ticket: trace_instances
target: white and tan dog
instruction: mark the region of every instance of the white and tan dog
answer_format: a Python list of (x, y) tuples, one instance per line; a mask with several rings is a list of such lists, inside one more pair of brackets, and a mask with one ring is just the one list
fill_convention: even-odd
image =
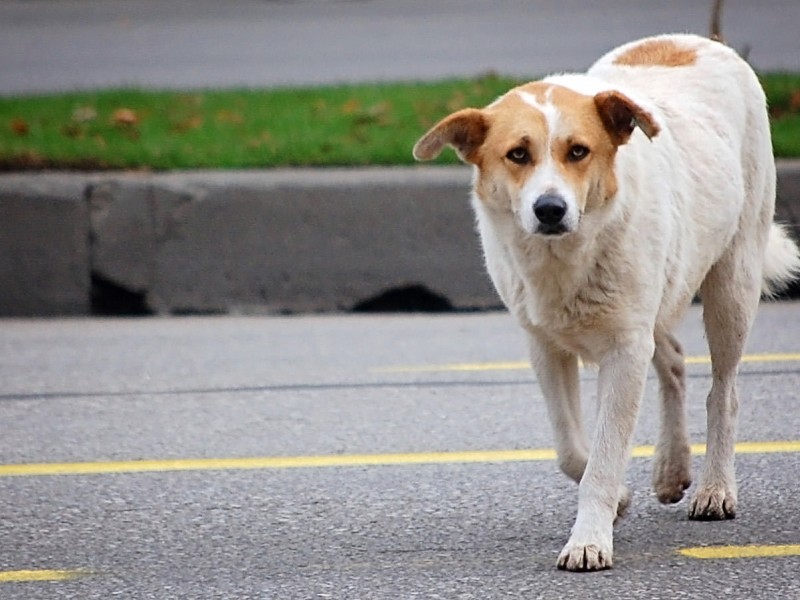
[[(420, 161), (434, 158), (449, 144), (462, 159), (475, 166), (473, 200), (488, 271), (502, 299), (528, 334), (531, 360), (548, 405), (562, 470), (580, 484), (576, 522), (556, 564), (566, 570), (597, 570), (612, 566), (612, 525), (631, 499), (623, 480), (650, 360), (660, 380), (662, 418), (654, 464), (653, 483), (658, 500), (665, 503), (678, 502), (692, 481), (690, 451), (686, 429), (684, 360), (681, 347), (671, 333), (698, 291), (702, 297), (704, 321), (712, 359), (713, 382), (707, 402), (708, 437), (705, 466), (689, 508), (689, 519), (728, 519), (736, 514), (737, 490), (734, 471), (734, 447), (738, 399), (734, 378), (762, 291), (768, 293), (787, 283), (800, 269), (797, 247), (773, 221), (776, 179), (765, 98), (754, 72), (735, 52), (722, 44), (692, 35), (663, 35), (626, 44), (605, 55), (584, 74), (557, 75), (513, 89), (485, 108), (461, 110), (443, 119), (419, 140), (413, 152)], [(590, 444), (583, 431), (579, 401), (578, 358), (599, 365), (597, 426)]]

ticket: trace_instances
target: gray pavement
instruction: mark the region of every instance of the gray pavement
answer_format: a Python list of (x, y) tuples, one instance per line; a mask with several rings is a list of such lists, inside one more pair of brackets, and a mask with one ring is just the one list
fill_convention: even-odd
[[(616, 530), (616, 569), (597, 575), (559, 573), (553, 565), (575, 514), (575, 489), (549, 460), (464, 462), (459, 452), (547, 448), (553, 445), (540, 394), (524, 361), (523, 337), (506, 313), (427, 316), (194, 317), (190, 318), (7, 320), (0, 322), (0, 515), (0, 597), (4, 599), (133, 598), (395, 599), (400, 598), (631, 598), (764, 599), (798, 597), (798, 557), (698, 560), (677, 553), (682, 548), (711, 545), (796, 544), (800, 541), (795, 514), (798, 414), (800, 303), (764, 303), (740, 375), (742, 442), (795, 442), (770, 446), (775, 452), (739, 455), (740, 515), (730, 523), (690, 523), (685, 518), (686, 501), (672, 507), (658, 506), (649, 489), (649, 458), (633, 459), (628, 479), (636, 495), (632, 512)], [(309, 457), (397, 453), (414, 456), (429, 451), (450, 452), (454, 458), (425, 465), (369, 466), (357, 455), (349, 467), (308, 467)], [(149, 461), (156, 464), (138, 473), (123, 472), (136, 462), (113, 462), (108, 473), (67, 474), (7, 476), (4, 465), (60, 462)], [(295, 456), (306, 467), (238, 469), (208, 461), (182, 472), (154, 470), (166, 459), (238, 459)], [(704, 441), (704, 398), (711, 380), (708, 364), (689, 365), (689, 424), (692, 442)], [(71, 581), (1, 582), (5, 572), (33, 569), (67, 569), (84, 573)], [(653, 443), (656, 429), (656, 382), (651, 377), (635, 441), (637, 446)], [(698, 307), (693, 307), (679, 335), (689, 356), (706, 355)], [(596, 373), (586, 369), (581, 377), (590, 419)]]
[[(450, 76), (470, 76), (491, 71), (520, 76), (537, 76), (557, 70), (582, 70), (609, 48), (643, 35), (676, 31), (708, 34), (711, 1), (684, 0), (656, 1), (607, 0), (602, 2), (549, 0), (532, 3), (525, 0), (403, 0), (234, 1), (186, 0), (6, 0), (0, 3), (0, 94), (130, 85), (167, 88), (294, 85), (395, 79), (429, 79)], [(748, 51), (755, 68), (767, 70), (796, 70), (800, 61), (800, 39), (797, 35), (800, 5), (796, 0), (727, 0), (723, 16), (723, 30), (731, 46)]]

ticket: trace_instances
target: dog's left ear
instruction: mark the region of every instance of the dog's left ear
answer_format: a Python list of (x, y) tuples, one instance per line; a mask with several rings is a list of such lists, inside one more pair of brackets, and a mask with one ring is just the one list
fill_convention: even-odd
[(595, 105), (602, 120), (613, 141), (618, 145), (626, 144), (635, 127), (638, 126), (650, 140), (659, 133), (660, 127), (652, 115), (622, 93), (615, 91), (604, 91), (594, 96)]

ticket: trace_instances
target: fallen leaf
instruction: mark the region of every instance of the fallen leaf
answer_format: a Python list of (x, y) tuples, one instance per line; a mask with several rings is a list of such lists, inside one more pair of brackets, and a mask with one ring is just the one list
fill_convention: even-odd
[(202, 115), (194, 115), (174, 124), (171, 129), (176, 132), (181, 133), (191, 130), (199, 128), (203, 125), (204, 120)]
[(78, 122), (88, 122), (94, 120), (97, 116), (97, 112), (95, 108), (90, 106), (83, 106), (74, 108), (72, 115), (72, 120)]
[(354, 114), (361, 109), (361, 103), (358, 99), (352, 98), (344, 102), (341, 106), (341, 112), (346, 115)]
[(376, 124), (381, 125), (387, 125), (391, 123), (391, 116), (393, 109), (392, 103), (387, 101), (383, 101), (372, 105), (367, 109), (366, 113), (369, 117), (373, 118)]
[(465, 107), (466, 103), (466, 97), (464, 93), (457, 89), (447, 101), (446, 106), (449, 111), (453, 112), (460, 109)]
[(216, 114), (216, 121), (220, 123), (227, 123), (237, 125), (244, 123), (244, 118), (240, 112), (225, 109), (221, 109)]
[(353, 122), (356, 126), (377, 125), (385, 126), (391, 123), (392, 104), (386, 101), (382, 101), (369, 106), (365, 109), (360, 111), (353, 116)]
[(322, 99), (316, 99), (312, 104), (312, 110), (315, 115), (322, 113), (328, 110), (328, 105), (326, 101)]
[(136, 125), (139, 120), (137, 113), (133, 110), (128, 108), (117, 108), (112, 114), (112, 122), (118, 126), (128, 127)]
[(15, 135), (22, 136), (26, 136), (29, 132), (29, 126), (26, 120), (22, 118), (18, 117), (12, 119), (10, 123), (10, 127), (12, 131)]
[(83, 139), (84, 135), (84, 131), (81, 125), (77, 123), (72, 122), (63, 126), (61, 129), (62, 134), (73, 139)]
[(250, 139), (246, 143), (247, 147), (251, 149), (257, 149), (262, 147), (266, 145), (271, 146), (272, 139), (272, 135), (269, 131), (263, 130), (258, 137)]
[(800, 112), (800, 90), (794, 90), (791, 95), (790, 100), (790, 110), (793, 112)]

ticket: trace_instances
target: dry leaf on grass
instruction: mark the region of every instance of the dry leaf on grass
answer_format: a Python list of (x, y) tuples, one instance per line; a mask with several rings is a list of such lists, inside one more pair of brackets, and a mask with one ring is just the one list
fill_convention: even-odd
[(341, 113), (346, 115), (350, 115), (355, 113), (361, 110), (361, 103), (358, 99), (352, 98), (344, 102), (341, 106)]
[(10, 127), (12, 131), (15, 135), (22, 136), (26, 136), (29, 132), (30, 128), (26, 120), (22, 118), (18, 117), (12, 119), (10, 123)]
[(137, 114), (134, 110), (127, 108), (117, 108), (112, 114), (112, 121), (114, 125), (119, 126), (128, 127), (136, 125), (139, 121), (139, 118)]
[(800, 112), (800, 90), (794, 90), (791, 95), (790, 99), (789, 108), (791, 112)]
[(97, 116), (97, 112), (95, 108), (90, 106), (81, 106), (75, 108), (72, 113), (72, 120), (78, 122), (86, 122), (93, 121)]

